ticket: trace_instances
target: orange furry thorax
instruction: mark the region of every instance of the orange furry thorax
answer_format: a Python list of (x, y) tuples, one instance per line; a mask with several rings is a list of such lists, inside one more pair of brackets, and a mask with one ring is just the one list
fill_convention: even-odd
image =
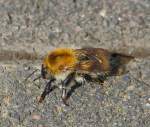
[(48, 54), (44, 59), (43, 64), (51, 74), (55, 75), (63, 73), (64, 71), (73, 69), (76, 63), (77, 63), (77, 59), (75, 53), (76, 52), (72, 49), (68, 48), (60, 48), (56, 49), (48, 53)]

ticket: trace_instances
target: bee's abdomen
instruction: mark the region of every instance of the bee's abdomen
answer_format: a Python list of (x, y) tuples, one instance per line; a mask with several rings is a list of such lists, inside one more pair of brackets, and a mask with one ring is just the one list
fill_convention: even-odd
[(112, 53), (110, 56), (109, 60), (110, 66), (110, 72), (112, 75), (119, 74), (119, 70), (122, 70), (121, 74), (122, 72), (123, 74), (124, 65), (128, 63), (130, 60), (134, 58), (134, 57), (122, 54), (116, 53)]

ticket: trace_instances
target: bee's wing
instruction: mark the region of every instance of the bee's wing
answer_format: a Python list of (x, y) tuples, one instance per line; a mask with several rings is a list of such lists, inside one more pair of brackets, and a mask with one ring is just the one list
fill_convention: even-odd
[(77, 52), (78, 55), (77, 55), (79, 62), (76, 67), (76, 70), (79, 71), (91, 72), (98, 73), (107, 71), (111, 70), (109, 68), (109, 52), (106, 51), (106, 50), (98, 48), (86, 48), (82, 49), (78, 49)]
[[(98, 48), (87, 48), (83, 49), (78, 49), (78, 56), (79, 62), (77, 68), (77, 70), (83, 70), (89, 72), (99, 73), (106, 72), (110, 72), (112, 75), (117, 74), (120, 69), (124, 68), (124, 65), (128, 63), (128, 62), (134, 58), (134, 57), (123, 54), (116, 53), (114, 52), (110, 52), (104, 49)], [(123, 71), (122, 73), (124, 73)]]

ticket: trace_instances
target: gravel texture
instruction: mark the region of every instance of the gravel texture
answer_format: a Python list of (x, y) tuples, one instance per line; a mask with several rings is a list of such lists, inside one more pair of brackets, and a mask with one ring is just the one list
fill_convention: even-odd
[[(150, 40), (150, 0), (94, 0), (1, 0), (0, 3), (0, 83), (0, 127), (149, 127), (150, 125)], [(36, 71), (33, 75), (30, 74), (37, 69), (40, 69), (41, 61), (41, 57), (50, 50), (57, 47), (70, 47), (75, 48), (86, 47), (84, 46), (100, 47), (119, 52), (135, 55), (137, 58), (128, 64), (127, 69), (129, 72), (123, 75), (109, 78), (105, 82), (103, 86), (96, 83), (91, 83), (87, 82), (73, 93), (69, 100), (69, 107), (63, 105), (59, 89), (57, 89), (47, 96), (42, 104), (37, 103), (38, 98), (43, 91), (46, 81), (42, 79), (33, 80), (40, 75), (40, 71)]]

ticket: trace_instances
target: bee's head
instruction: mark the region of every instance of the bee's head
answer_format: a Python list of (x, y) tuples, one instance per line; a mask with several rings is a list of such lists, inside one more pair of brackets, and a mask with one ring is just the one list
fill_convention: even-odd
[(43, 65), (45, 64), (42, 64), (41, 69), (41, 75), (43, 79), (54, 79), (53, 75), (49, 72), (47, 67), (45, 66)]
[(42, 63), (41, 70), (41, 74), (42, 78), (46, 79), (47, 72), (46, 67), (45, 68), (43, 64)]

